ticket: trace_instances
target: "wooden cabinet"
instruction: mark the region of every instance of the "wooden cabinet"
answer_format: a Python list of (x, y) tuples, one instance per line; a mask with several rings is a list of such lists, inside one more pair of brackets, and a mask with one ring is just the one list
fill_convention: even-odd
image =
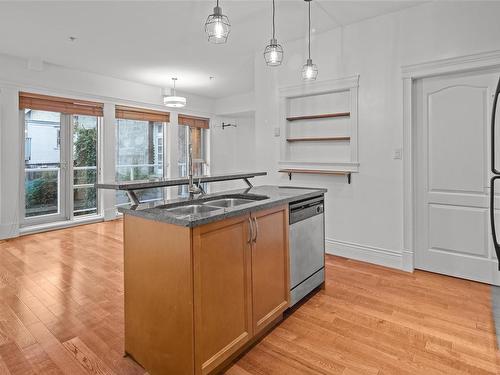
[(258, 212), (252, 215), (255, 234), (255, 240), (252, 245), (252, 279), (253, 325), (254, 333), (257, 334), (273, 321), (287, 308), (289, 300), (289, 279), (288, 266), (289, 262), (288, 253), (288, 210), (280, 207)]
[(207, 374), (242, 347), (252, 336), (251, 265), (249, 217), (245, 216), (210, 224), (196, 228), (193, 233), (195, 332), (195, 349), (196, 373)]
[(281, 206), (250, 214), (224, 220), (191, 229), (125, 215), (125, 350), (153, 375), (167, 373), (204, 375), (217, 372), (251, 343), (277, 320), (288, 306), (289, 295), (288, 230), (288, 206)]

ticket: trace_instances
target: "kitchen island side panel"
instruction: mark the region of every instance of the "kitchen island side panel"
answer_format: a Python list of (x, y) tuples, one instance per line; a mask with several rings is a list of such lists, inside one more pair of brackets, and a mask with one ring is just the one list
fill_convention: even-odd
[(193, 290), (191, 236), (191, 229), (166, 223), (157, 222), (129, 215), (124, 215), (125, 335), (125, 352), (132, 357), (152, 374), (194, 374)]

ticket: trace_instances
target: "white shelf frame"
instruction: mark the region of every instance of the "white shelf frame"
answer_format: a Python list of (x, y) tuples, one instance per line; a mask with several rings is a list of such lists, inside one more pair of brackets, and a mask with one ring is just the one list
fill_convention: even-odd
[[(358, 172), (359, 168), (358, 153), (358, 99), (359, 75), (298, 85), (283, 87), (279, 89), (279, 105), (280, 127), (281, 140), (280, 145), (280, 159), (279, 163), (280, 169), (302, 169), (332, 171), (345, 172)], [(290, 160), (286, 158), (287, 151), (290, 146), (287, 140), (288, 126), (293, 126), (285, 119), (289, 116), (288, 109), (290, 99), (326, 94), (336, 93), (349, 92), (350, 132), (350, 161), (314, 162), (310, 161)]]

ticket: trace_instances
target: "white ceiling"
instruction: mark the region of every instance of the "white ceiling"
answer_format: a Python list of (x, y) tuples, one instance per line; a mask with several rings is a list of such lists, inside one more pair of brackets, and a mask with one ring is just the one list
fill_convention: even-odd
[[(0, 53), (28, 58), (33, 57), (55, 64), (163, 87), (170, 87), (171, 77), (178, 77), (178, 90), (215, 98), (253, 90), (253, 66), (254, 52), (263, 49), (271, 34), (271, 1), (220, 0), (223, 11), (230, 19), (232, 27), (228, 43), (224, 45), (213, 45), (208, 43), (204, 34), (204, 22), (216, 1), (203, 1), (22, 1), (0, 2)], [(368, 18), (414, 6), (418, 1), (339, 1), (315, 0), (312, 4), (313, 27), (317, 33)], [(307, 23), (305, 2), (300, 0), (277, 0), (277, 36), (281, 41), (298, 39), (306, 35)], [(70, 35), (78, 38), (73, 42), (69, 41)]]

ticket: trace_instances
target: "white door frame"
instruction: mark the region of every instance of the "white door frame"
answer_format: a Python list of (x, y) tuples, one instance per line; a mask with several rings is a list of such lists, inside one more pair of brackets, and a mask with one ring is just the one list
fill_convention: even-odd
[(55, 222), (70, 220), (72, 211), (72, 202), (69, 191), (73, 189), (72, 180), (69, 175), (72, 163), (72, 119), (70, 115), (60, 112), (60, 150), (60, 169), (58, 185), (58, 203), (60, 211), (58, 213), (43, 215), (39, 217), (25, 217), (25, 159), (25, 117), (24, 110), (19, 110), (19, 129), (21, 142), (20, 147), (21, 151), (19, 156), (20, 160), (20, 166), (19, 180), (20, 184), (19, 211), (19, 223), (20, 227), (27, 227), (39, 225), (48, 224)]
[(489, 69), (500, 68), (500, 50), (488, 52), (409, 65), (402, 66), (403, 90), (403, 148), (405, 155), (403, 159), (403, 255), (402, 268), (412, 273), (414, 269), (415, 245), (415, 235), (416, 193), (414, 176), (416, 155), (415, 145), (416, 137), (414, 133), (416, 123), (413, 110), (415, 102), (413, 90), (415, 80), (439, 75), (464, 72), (484, 71)]

